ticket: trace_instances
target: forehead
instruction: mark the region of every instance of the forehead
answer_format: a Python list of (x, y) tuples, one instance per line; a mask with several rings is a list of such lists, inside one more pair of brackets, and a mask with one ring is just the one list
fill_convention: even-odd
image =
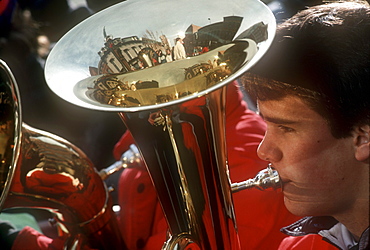
[(264, 119), (268, 121), (274, 119), (282, 119), (294, 121), (310, 121), (315, 120), (322, 121), (325, 119), (321, 116), (304, 102), (302, 99), (296, 96), (289, 95), (277, 100), (268, 100), (264, 101), (258, 100), (258, 109), (261, 115)]

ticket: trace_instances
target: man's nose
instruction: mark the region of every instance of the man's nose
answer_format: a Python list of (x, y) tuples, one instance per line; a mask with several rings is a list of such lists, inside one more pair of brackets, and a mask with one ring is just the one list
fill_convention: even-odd
[(266, 133), (257, 150), (257, 154), (259, 158), (266, 161), (274, 163), (280, 161), (282, 157), (282, 152), (279, 147), (276, 143), (276, 142), (266, 131)]

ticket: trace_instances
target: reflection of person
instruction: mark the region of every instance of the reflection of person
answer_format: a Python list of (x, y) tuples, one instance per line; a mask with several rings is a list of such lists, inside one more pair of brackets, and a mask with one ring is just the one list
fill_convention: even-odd
[(170, 49), (166, 49), (166, 62), (170, 62), (173, 61), (172, 56), (172, 51)]
[[(40, 162), (36, 168), (27, 173), (26, 177), (25, 186), (33, 192), (38, 194), (45, 195), (51, 194), (57, 196), (68, 196), (82, 189), (83, 185), (78, 179), (71, 175), (65, 172), (53, 173), (57, 171), (47, 171), (48, 167), (45, 162)], [(55, 168), (52, 165), (51, 168)]]
[[(123, 236), (129, 249), (160, 249), (166, 240), (167, 225), (150, 178), (144, 166), (140, 168), (127, 168), (122, 172), (119, 182), (119, 203), (121, 207), (120, 216), (120, 223)], [(288, 213), (283, 204), (282, 195), (274, 192), (264, 192), (257, 190), (248, 190), (233, 194), (238, 229), (241, 241), (242, 249), (276, 249), (284, 236), (279, 230), (280, 227), (287, 225), (298, 218)], [(266, 167), (267, 163), (258, 159), (256, 152), (259, 143), (265, 131), (265, 124), (260, 117), (248, 109), (236, 84), (229, 84), (227, 93), (226, 114), (226, 130), (230, 171), (232, 182), (239, 182), (255, 176), (257, 172)], [(117, 159), (127, 150), (133, 141), (130, 135), (127, 131), (116, 145), (114, 152)]]
[(326, 241), (341, 249), (369, 249), (369, 181), (370, 85), (370, 8), (368, 3), (346, 2), (348, 3), (335, 3), (313, 7), (301, 12), (279, 26), (274, 42), (269, 51), (245, 78), (245, 85), (257, 97), (259, 109), (267, 124), (267, 132), (258, 149), (259, 157), (270, 162), (279, 173), (284, 183), (283, 191), (285, 204), (289, 211), (299, 216), (309, 216), (282, 230), (290, 235), (303, 237), (288, 237), (281, 245), (281, 249), (327, 249), (331, 247)]
[(186, 58), (186, 53), (185, 48), (183, 44), (183, 40), (180, 38), (176, 38), (176, 43), (174, 47), (174, 60), (181, 60)]
[(201, 53), (202, 54), (207, 53), (205, 52), (209, 52), (209, 48), (206, 46), (202, 48)]
[(166, 55), (162, 52), (163, 51), (159, 49), (157, 52), (158, 56), (158, 60), (159, 64), (162, 64), (167, 62), (166, 57)]

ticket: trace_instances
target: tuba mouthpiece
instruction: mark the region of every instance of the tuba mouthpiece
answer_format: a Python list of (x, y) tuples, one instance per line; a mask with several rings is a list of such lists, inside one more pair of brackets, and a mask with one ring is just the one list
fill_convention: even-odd
[(234, 183), (231, 185), (231, 189), (233, 193), (240, 191), (245, 189), (256, 188), (262, 191), (267, 190), (276, 190), (281, 188), (282, 186), (280, 178), (278, 172), (272, 168), (270, 163), (269, 166), (265, 169), (261, 170), (255, 177), (242, 182)]

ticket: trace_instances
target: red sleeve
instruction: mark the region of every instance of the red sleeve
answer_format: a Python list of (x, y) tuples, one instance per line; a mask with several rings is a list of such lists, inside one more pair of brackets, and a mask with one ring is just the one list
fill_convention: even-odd
[[(155, 190), (148, 173), (144, 167), (139, 167), (135, 168), (129, 168), (124, 170), (121, 175), (119, 181), (118, 198), (121, 209), (119, 213), (119, 223), (122, 235), (128, 249), (139, 249), (143, 247), (147, 239), (151, 236), (155, 210), (158, 203)], [(161, 248), (152, 248), (156, 250)]]
[(40, 233), (36, 230), (30, 227), (26, 226), (20, 231), (13, 244), (12, 249), (13, 250), (35, 249), (36, 250), (63, 249), (64, 244), (64, 240), (60, 238), (54, 239), (54, 240)]
[(296, 237), (290, 236), (291, 237), (286, 237), (282, 242), (279, 247), (278, 250), (318, 250), (316, 249), (323, 250), (337, 250), (338, 248), (323, 240), (321, 236), (319, 235), (314, 234), (310, 234), (310, 235)]
[[(38, 250), (57, 250), (64, 249), (66, 241), (66, 237), (58, 237), (54, 239), (50, 238), (46, 236), (34, 229), (28, 226), (26, 226), (20, 231), (15, 240), (12, 247), (12, 250), (23, 250), (27, 249)], [(84, 244), (80, 250), (95, 250)]]
[(129, 130), (126, 130), (125, 132), (119, 140), (114, 147), (113, 151), (113, 155), (114, 157), (117, 161), (121, 159), (122, 154), (128, 150), (130, 145), (134, 143), (134, 140)]

